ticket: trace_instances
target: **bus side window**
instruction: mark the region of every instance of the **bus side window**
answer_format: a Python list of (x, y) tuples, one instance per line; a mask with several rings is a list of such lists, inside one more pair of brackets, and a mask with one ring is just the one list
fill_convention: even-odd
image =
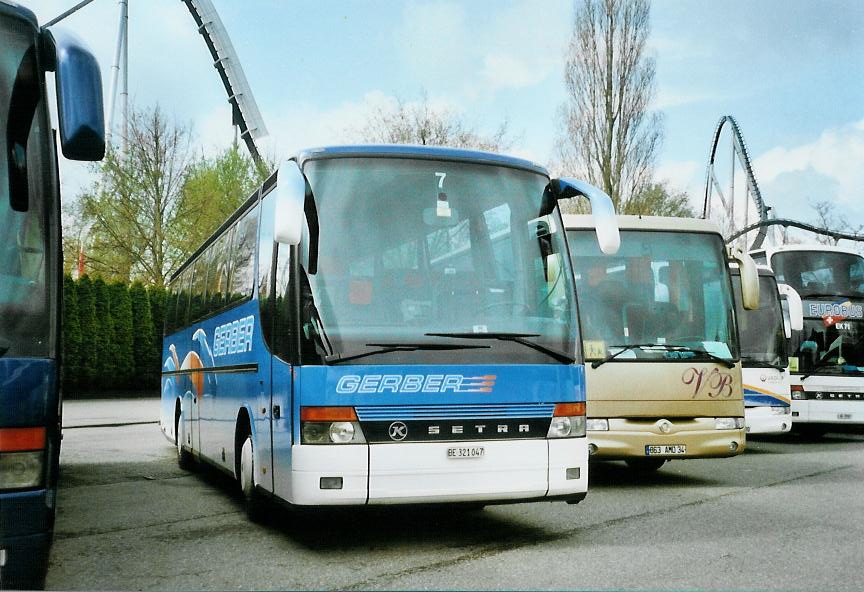
[(210, 314), (222, 308), (225, 303), (228, 278), (227, 255), (227, 245), (230, 244), (231, 233), (229, 229), (211, 245), (210, 250), (206, 296), (207, 301), (205, 314)]
[(166, 298), (164, 318), (164, 331), (163, 335), (170, 335), (175, 331), (178, 325), (176, 321), (176, 317), (178, 293), (179, 279), (175, 278), (168, 286), (168, 292)]
[(206, 313), (205, 303), (207, 279), (209, 253), (205, 250), (198, 258), (193, 265), (192, 270), (190, 315), (189, 313), (190, 322), (194, 322), (203, 317)]
[(244, 215), (237, 223), (234, 230), (234, 239), (231, 250), (231, 270), (227, 303), (233, 303), (252, 296), (255, 274), (255, 253), (257, 240), (258, 210), (257, 206)]
[(190, 297), (191, 268), (187, 268), (182, 273), (178, 279), (178, 292), (177, 307), (175, 319), (175, 330), (185, 328), (189, 322), (189, 316), (188, 318)]

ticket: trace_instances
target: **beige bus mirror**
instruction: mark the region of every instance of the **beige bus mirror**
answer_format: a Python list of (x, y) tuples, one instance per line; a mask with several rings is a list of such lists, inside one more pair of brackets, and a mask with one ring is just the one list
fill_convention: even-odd
[(742, 301), (743, 307), (747, 310), (755, 310), (759, 308), (759, 286), (758, 273), (756, 265), (752, 258), (737, 247), (729, 247), (729, 256), (738, 263), (740, 271)]
[[(789, 313), (790, 327), (791, 331), (801, 331), (803, 328), (803, 305), (800, 296), (795, 289), (788, 285), (782, 283), (777, 285), (780, 295), (786, 299)], [(787, 334), (787, 338), (792, 336)]]
[(620, 247), (620, 236), (613, 202), (607, 194), (598, 188), (586, 182), (572, 178), (561, 178), (556, 180), (557, 186), (558, 199), (580, 196), (585, 197), (589, 200), (598, 243), (602, 252), (606, 254), (616, 254)]
[(296, 245), (300, 243), (303, 231), (304, 221), (304, 206), (306, 190), (306, 181), (296, 161), (288, 160), (280, 165), (277, 176), (277, 182), (275, 192), (274, 239), (277, 243), (289, 245)]

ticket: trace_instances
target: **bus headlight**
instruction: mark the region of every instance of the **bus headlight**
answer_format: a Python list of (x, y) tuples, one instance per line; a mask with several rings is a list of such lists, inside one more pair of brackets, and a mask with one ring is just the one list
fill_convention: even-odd
[(807, 396), (802, 385), (793, 385), (789, 388), (791, 388), (791, 398), (797, 400), (806, 400)]
[(561, 438), (584, 437), (586, 432), (585, 409), (585, 402), (579, 402), (577, 403), (562, 403), (556, 404), (547, 434), (547, 438)]
[(329, 431), (329, 438), (332, 443), (346, 443), (352, 441), (355, 435), (355, 428), (353, 422), (334, 422), (330, 424)]
[(353, 407), (301, 407), (301, 444), (353, 444), (366, 442), (363, 432)]
[(771, 409), (771, 413), (775, 415), (785, 415), (790, 413), (790, 406), (773, 406), (769, 409)]
[(608, 419), (587, 418), (586, 423), (586, 427), (587, 431), (609, 431), (609, 426)]
[(0, 454), (0, 490), (35, 488), (41, 485), (44, 471), (44, 451), (29, 451), (25, 452), (4, 453)]
[(742, 429), (744, 426), (744, 418), (738, 417), (719, 417), (715, 419), (715, 429), (720, 430), (725, 430)]

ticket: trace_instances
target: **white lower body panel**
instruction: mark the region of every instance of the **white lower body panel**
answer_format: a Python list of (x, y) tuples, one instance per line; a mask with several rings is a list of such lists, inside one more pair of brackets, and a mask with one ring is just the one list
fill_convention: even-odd
[(844, 401), (814, 400), (792, 400), (792, 419), (794, 423), (855, 424), (864, 424), (864, 401)]
[[(292, 446), (292, 464), (289, 491), (277, 491), (276, 495), (293, 504), (312, 505), (398, 504), (464, 502), (491, 502), (584, 494), (588, 485), (588, 454), (586, 437), (555, 440), (485, 441), (354, 445)], [(453, 447), (484, 448), (482, 457), (448, 458), (448, 449)], [(342, 477), (343, 489), (320, 489), (321, 477)]]
[(780, 415), (773, 413), (772, 407), (767, 406), (745, 407), (745, 420), (746, 432), (749, 434), (776, 434), (789, 432), (791, 428), (792, 418), (790, 412)]

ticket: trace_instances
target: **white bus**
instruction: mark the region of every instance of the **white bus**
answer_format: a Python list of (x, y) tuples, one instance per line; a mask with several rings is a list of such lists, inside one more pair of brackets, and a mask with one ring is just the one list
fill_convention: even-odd
[(798, 331), (802, 330), (802, 308), (801, 301), (794, 289), (784, 284), (778, 285), (772, 272), (766, 267), (759, 267), (760, 298), (758, 310), (748, 310), (743, 307), (741, 298), (740, 271), (736, 266), (730, 266), (736, 303), (742, 366), (742, 383), (745, 407), (745, 426), (747, 434), (767, 434), (788, 432), (791, 428), (791, 408), (788, 354), (788, 342), (793, 330)]
[(864, 344), (862, 340), (864, 316), (864, 257), (850, 249), (813, 244), (808, 245), (794, 245), (756, 250), (752, 254), (757, 261), (769, 265), (773, 270), (778, 282), (786, 283), (796, 290), (802, 298), (804, 319), (803, 330), (794, 334), (791, 341), (790, 360), (793, 429), (819, 436), (835, 424), (864, 424)]

